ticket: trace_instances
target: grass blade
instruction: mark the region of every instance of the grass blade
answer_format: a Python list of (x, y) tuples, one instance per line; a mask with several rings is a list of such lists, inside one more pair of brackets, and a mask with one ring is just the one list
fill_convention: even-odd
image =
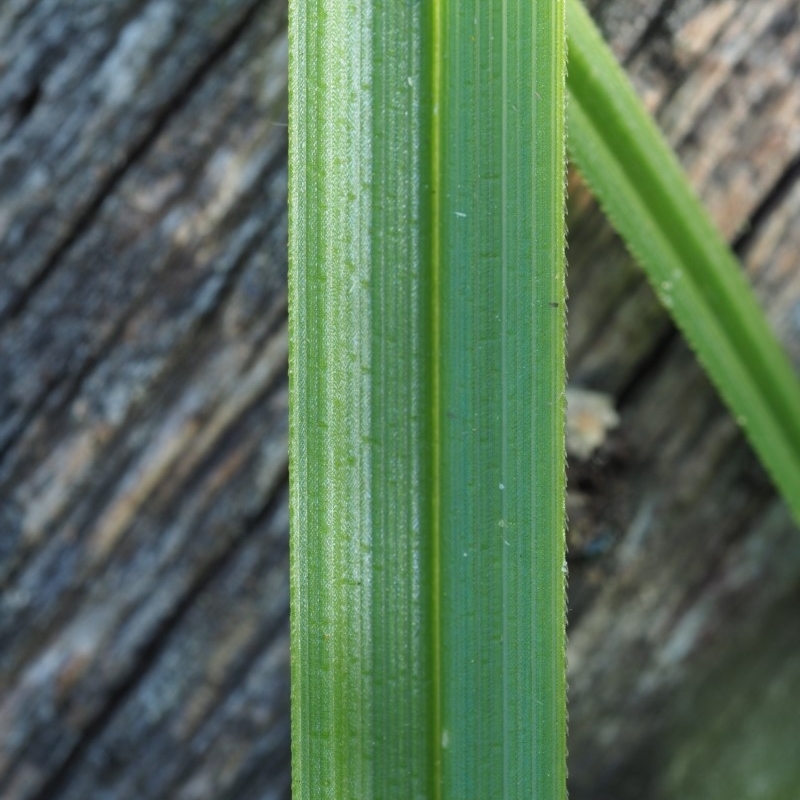
[(744, 430), (795, 517), (800, 522), (800, 386), (792, 368), (773, 335), (735, 259), (690, 188), (675, 157), (643, 107), (579, 0), (567, 0), (569, 61), (568, 78), (568, 151), (611, 221), (646, 272), (656, 292), (695, 351), (721, 395)]
[(564, 20), (561, 0), (418, 4), (332, 0), (294, 0), (290, 10), (290, 259), (293, 795), (298, 798), (538, 798), (554, 800), (565, 797), (564, 556), (564, 449), (563, 114)]
[(431, 404), (430, 221), (422, 186), (429, 159), (422, 141), (426, 121), (422, 67), (423, 24), (418, 4), (335, 0), (296, 0), (290, 7), (290, 281), (292, 678), (293, 798), (434, 798), (435, 763), (432, 596)]
[(440, 43), (441, 74), (435, 94), (439, 112), (437, 195), (439, 228), (437, 336), (441, 353), (437, 420), (440, 548), (443, 780), (451, 798), (555, 798), (564, 797), (565, 690), (564, 686), (563, 481), (564, 296), (563, 277), (563, 6), (557, 2), (520, 0), (501, 3), (443, 4)]

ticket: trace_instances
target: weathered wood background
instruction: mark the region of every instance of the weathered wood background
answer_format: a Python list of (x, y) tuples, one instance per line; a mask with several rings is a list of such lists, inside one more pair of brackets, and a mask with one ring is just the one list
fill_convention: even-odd
[[(0, 5), (0, 797), (4, 800), (243, 800), (289, 796), (286, 343), (286, 14), (283, 2), (255, 0), (7, 0)], [(576, 179), (571, 179), (569, 373), (574, 384), (610, 394), (622, 420), (593, 459), (571, 461), (570, 771), (572, 800), (794, 797), (800, 775), (800, 536), (738, 431), (642, 278)], [(800, 8), (799, 0), (594, 0), (592, 5), (616, 52), (676, 146), (698, 190), (737, 249), (796, 365), (800, 362)]]

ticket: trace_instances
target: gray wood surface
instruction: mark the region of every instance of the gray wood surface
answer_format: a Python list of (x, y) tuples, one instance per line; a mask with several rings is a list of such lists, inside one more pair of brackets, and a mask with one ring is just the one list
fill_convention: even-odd
[[(0, 5), (0, 797), (4, 800), (241, 800), (289, 797), (288, 662), (286, 288), (286, 10), (271, 0), (9, 0)], [(570, 461), (570, 779), (572, 799), (787, 797), (800, 782), (800, 724), (792, 713), (800, 692), (800, 536), (740, 433), (576, 176), (570, 176), (569, 373), (573, 384), (609, 394), (621, 420), (592, 459)], [(606, 0), (591, 4), (612, 45), (679, 152), (694, 184), (742, 259), (795, 365), (800, 366), (800, 7), (799, 0)]]

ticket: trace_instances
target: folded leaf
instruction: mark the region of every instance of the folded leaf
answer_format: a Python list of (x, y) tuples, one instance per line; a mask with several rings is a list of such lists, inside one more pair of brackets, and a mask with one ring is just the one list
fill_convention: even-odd
[(564, 333), (563, 210), (564, 13), (561, 0), (471, 4), (401, 3), (373, 0), (293, 0), (290, 11), (290, 220), (293, 794), (296, 798), (437, 799), (565, 797), (564, 556)]

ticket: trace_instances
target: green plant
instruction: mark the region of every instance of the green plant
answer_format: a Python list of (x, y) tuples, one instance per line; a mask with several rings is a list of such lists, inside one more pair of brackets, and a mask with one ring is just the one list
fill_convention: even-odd
[(568, 151), (612, 222), (648, 276), (657, 294), (680, 328), (753, 445), (796, 519), (800, 520), (800, 395), (794, 371), (777, 343), (732, 254), (688, 186), (677, 161), (648, 116), (579, 0), (567, 0), (570, 63), (568, 83)]
[[(558, 0), (477, 4), (306, 1), (292, 4), (291, 55), (292, 578), (294, 791), (299, 798), (368, 798), (563, 797), (565, 792), (563, 517), (563, 227), (564, 5)], [(797, 514), (800, 430), (790, 411), (800, 406), (800, 391), (728, 254), (691, 199), (675, 165), (576, 1), (569, 1), (569, 141), (572, 154), (706, 365)]]

